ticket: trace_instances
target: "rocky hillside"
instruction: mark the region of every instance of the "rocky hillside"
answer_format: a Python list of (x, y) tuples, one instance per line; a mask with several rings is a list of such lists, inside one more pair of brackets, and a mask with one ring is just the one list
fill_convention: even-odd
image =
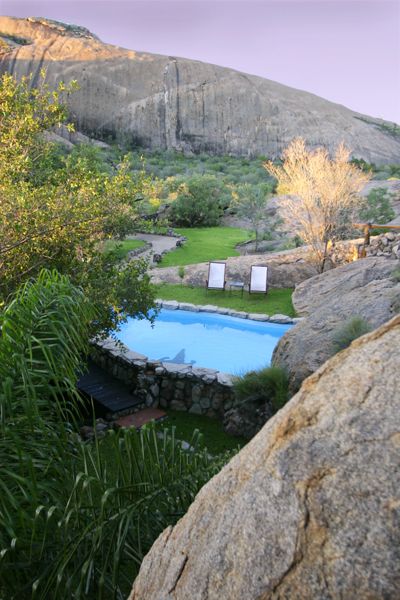
[(347, 599), (394, 600), (399, 598), (400, 576), (398, 565), (400, 560), (399, 499), (400, 473), (398, 462), (400, 435), (400, 391), (398, 386), (400, 330), (400, 317), (396, 317), (375, 331), (355, 341), (351, 347), (335, 356), (303, 383), (301, 390), (219, 474), (203, 487), (185, 516), (173, 527), (167, 528), (160, 536), (144, 560), (129, 600), (210, 600)]
[(354, 156), (379, 164), (400, 161), (400, 137), (392, 125), (378, 119), (364, 116), (316, 96), (264, 79), (217, 66), (181, 58), (136, 52), (105, 44), (84, 28), (34, 18), (22, 19), (2, 17), (0, 21), (0, 71), (10, 71), (19, 77), (32, 72), (34, 85), (38, 80), (40, 69), (46, 67), (50, 84), (77, 78), (81, 89), (68, 100), (72, 115), (79, 129), (96, 137), (113, 136), (151, 148), (174, 148), (188, 151), (277, 156), (293, 137), (302, 135), (311, 146), (324, 145), (332, 150), (342, 139), (353, 150)]

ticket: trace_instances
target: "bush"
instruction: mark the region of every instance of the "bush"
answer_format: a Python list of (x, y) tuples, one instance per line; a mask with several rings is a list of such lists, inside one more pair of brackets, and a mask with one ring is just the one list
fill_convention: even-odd
[(333, 336), (332, 341), (335, 354), (336, 353), (346, 348), (357, 338), (371, 331), (371, 326), (365, 319), (359, 316), (354, 316), (347, 320), (341, 327), (337, 329)]
[(396, 216), (391, 204), (393, 196), (394, 195), (384, 188), (374, 188), (369, 192), (363, 208), (360, 210), (360, 218), (367, 222), (372, 222), (378, 224), (385, 224), (391, 221)]
[(171, 206), (170, 215), (170, 219), (173, 225), (180, 226), (194, 227), (199, 226), (213, 226), (218, 225), (224, 204), (229, 202), (229, 190), (215, 176), (205, 175), (203, 176), (195, 176), (188, 179), (182, 184), (178, 190), (178, 196)]
[(271, 366), (255, 371), (251, 371), (241, 376), (235, 377), (233, 382), (235, 395), (240, 403), (251, 401), (258, 403), (270, 403), (274, 413), (283, 407), (289, 398), (288, 385), (288, 376), (285, 370), (279, 367)]

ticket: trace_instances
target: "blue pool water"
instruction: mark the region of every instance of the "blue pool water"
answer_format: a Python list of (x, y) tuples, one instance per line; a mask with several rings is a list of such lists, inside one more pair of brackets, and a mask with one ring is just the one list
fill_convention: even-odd
[(273, 350), (279, 339), (291, 326), (253, 321), (212, 313), (198, 313), (181, 310), (173, 310), (161, 309), (153, 327), (148, 321), (131, 319), (123, 326), (117, 337), (132, 350), (144, 354), (150, 358), (166, 362), (190, 364), (199, 367), (213, 368), (227, 373), (238, 374), (265, 366), (270, 363)]

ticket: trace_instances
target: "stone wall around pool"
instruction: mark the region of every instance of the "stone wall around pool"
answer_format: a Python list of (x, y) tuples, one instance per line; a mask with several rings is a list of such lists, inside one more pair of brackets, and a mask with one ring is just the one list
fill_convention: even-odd
[[(234, 399), (232, 376), (221, 371), (184, 364), (176, 364), (154, 360), (129, 349), (122, 343), (112, 338), (106, 340), (92, 341), (91, 358), (106, 371), (129, 386), (132, 391), (142, 402), (141, 407), (159, 407), (212, 417), (224, 421), (225, 413), (233, 407)], [(276, 323), (295, 323), (300, 320), (283, 315), (268, 316), (260, 314), (244, 313), (212, 306), (203, 306), (160, 300), (157, 304), (163, 308), (189, 310), (196, 312), (215, 312), (252, 320), (265, 321)]]

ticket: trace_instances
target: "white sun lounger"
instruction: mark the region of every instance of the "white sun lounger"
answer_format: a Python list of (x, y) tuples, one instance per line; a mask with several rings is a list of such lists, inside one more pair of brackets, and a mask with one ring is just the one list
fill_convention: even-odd
[(268, 287), (267, 279), (268, 273), (268, 266), (257, 266), (253, 265), (251, 268), (249, 288), (249, 293), (267, 293)]
[(208, 278), (206, 284), (207, 289), (224, 290), (226, 282), (225, 279), (226, 262), (210, 262), (209, 265)]

